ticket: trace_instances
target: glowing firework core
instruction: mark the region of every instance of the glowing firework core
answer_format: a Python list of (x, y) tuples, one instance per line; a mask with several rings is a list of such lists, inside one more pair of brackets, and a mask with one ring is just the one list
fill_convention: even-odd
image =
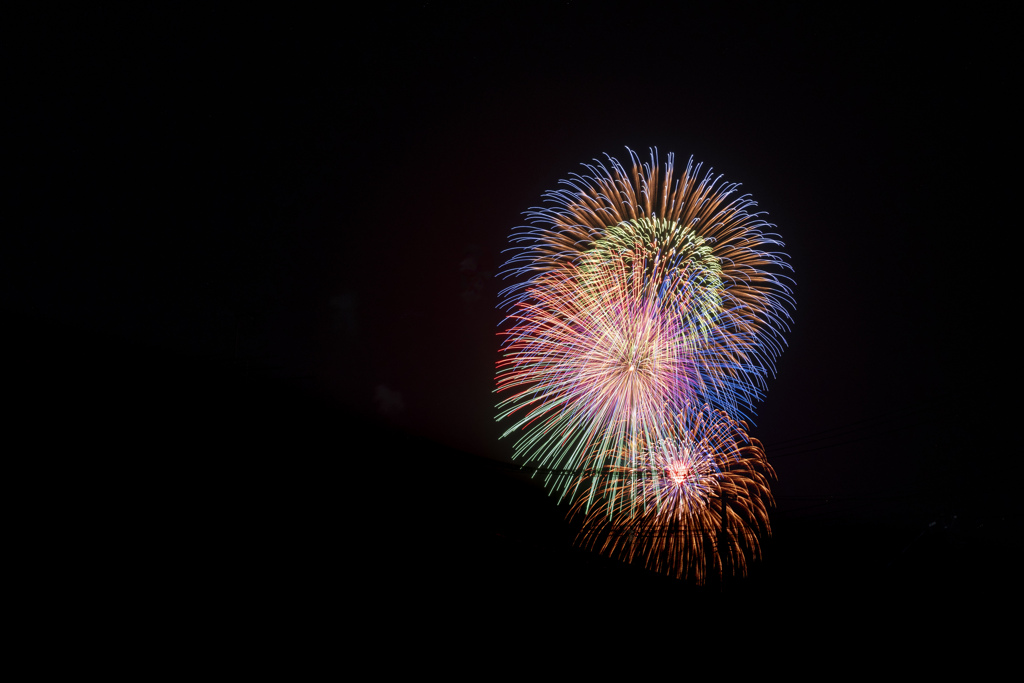
[(675, 485), (683, 486), (691, 476), (689, 465), (685, 462), (669, 462), (666, 469), (666, 475)]

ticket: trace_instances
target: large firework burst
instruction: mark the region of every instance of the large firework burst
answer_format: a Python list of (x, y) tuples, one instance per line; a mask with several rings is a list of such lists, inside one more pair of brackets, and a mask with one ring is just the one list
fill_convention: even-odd
[(506, 435), (522, 430), (515, 453), (549, 470), (548, 484), (565, 495), (584, 467), (637, 468), (638, 452), (630, 445), (659, 439), (665, 420), (688, 404), (713, 406), (736, 418), (748, 417), (763, 394), (766, 378), (782, 348), (792, 298), (780, 271), (788, 267), (776, 248), (782, 245), (746, 195), (733, 198), (738, 186), (701, 172), (690, 160), (682, 177), (676, 179), (672, 154), (662, 169), (654, 151), (647, 165), (631, 152), (631, 172), (613, 158), (587, 166), (589, 175), (572, 175), (562, 189), (545, 194), (550, 206), (526, 213), (531, 224), (513, 234), (516, 252), (506, 265), (505, 274), (529, 276), (502, 292), (512, 325), (506, 332), (498, 372), (498, 390), (514, 392), (499, 404), (499, 418), (515, 418)]
[(746, 424), (729, 418), (725, 413), (704, 406), (698, 410), (687, 409), (665, 422), (658, 438), (635, 445), (634, 466), (595, 470), (588, 479), (599, 481), (601, 495), (593, 502), (586, 496), (579, 497), (570, 514), (581, 522), (578, 545), (679, 578), (688, 577), (702, 584), (709, 575), (746, 574), (748, 562), (760, 557), (760, 535), (770, 533), (768, 509), (773, 503), (768, 480), (775, 475), (758, 440), (748, 437)]

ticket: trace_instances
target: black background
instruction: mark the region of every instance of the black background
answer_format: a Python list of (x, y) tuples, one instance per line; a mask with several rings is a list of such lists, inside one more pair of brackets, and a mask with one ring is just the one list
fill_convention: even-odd
[[(84, 622), (105, 610), (126, 619), (219, 617), (233, 623), (277, 624), (284, 614), (329, 635), (344, 619), (373, 624), (487, 624), (487, 629), (540, 627), (568, 612), (637, 618), (633, 594), (679, 631), (734, 618), (758, 630), (773, 624), (822, 624), (818, 637), (843, 633), (865, 618), (888, 628), (973, 624), (1018, 599), (1012, 583), (1018, 540), (1012, 422), (998, 416), (1014, 338), (997, 277), (1013, 270), (1003, 209), (1008, 191), (1008, 48), (997, 32), (1002, 18), (952, 9), (880, 14), (849, 7), (679, 5), (674, 9), (571, 3), (530, 10), (504, 3), (468, 9), (383, 3), (372, 10), (310, 14), (236, 9), (24, 12), (8, 28), (7, 212), (0, 249), (0, 293), (5, 319), (10, 481), (26, 494), (16, 522), (33, 551), (26, 561), (67, 613)], [(605, 152), (624, 161), (627, 148), (702, 162), (753, 195), (785, 240), (796, 278), (794, 325), (753, 429), (778, 473), (772, 537), (751, 578), (698, 589), (572, 549), (564, 512), (510, 462), (511, 445), (494, 420), (498, 273), (509, 233), (544, 191)]]

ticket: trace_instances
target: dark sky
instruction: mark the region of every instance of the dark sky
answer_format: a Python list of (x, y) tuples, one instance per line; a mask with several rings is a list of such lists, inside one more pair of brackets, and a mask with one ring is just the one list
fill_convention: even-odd
[[(926, 14), (868, 14), (862, 6), (797, 9), (773, 3), (749, 7), (699, 3), (670, 11), (565, 3), (527, 12), (514, 3), (466, 9), (381, 4), (374, 12), (311, 14), (237, 11), (213, 3), (201, 12), (88, 10), (21, 17), (5, 58), (12, 69), (8, 207), (0, 252), (0, 300), (25, 340), (57, 335), (52, 348), (84, 363), (96, 346), (123, 344), (155, 359), (138, 372), (166, 378), (162, 363), (265, 378), (316, 393), (350, 420), (372, 419), (445, 450), (507, 462), (512, 449), (494, 422), (498, 271), (510, 231), (548, 188), (595, 157), (654, 147), (683, 164), (690, 155), (750, 192), (782, 235), (795, 270), (795, 323), (754, 429), (779, 474), (777, 524), (806, 522), (818, 536), (862, 522), (896, 528), (881, 554), (896, 552), (932, 521), (995, 525), (1010, 504), (977, 481), (958, 493), (962, 469), (976, 469), (987, 372), (974, 311), (989, 310), (981, 235), (1000, 172), (1000, 44), (985, 38), (997, 20), (935, 7)], [(46, 355), (27, 356), (23, 363), (60, 380), (69, 370)], [(324, 453), (373, 452), (356, 429)]]

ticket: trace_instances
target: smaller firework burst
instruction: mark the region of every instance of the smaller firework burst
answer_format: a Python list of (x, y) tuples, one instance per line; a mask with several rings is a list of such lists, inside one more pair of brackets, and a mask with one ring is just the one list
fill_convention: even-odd
[(768, 508), (774, 504), (768, 483), (774, 472), (766, 459), (761, 444), (748, 436), (745, 424), (705, 405), (699, 410), (685, 410), (666, 424), (660, 438), (635, 445), (634, 466), (592, 470), (585, 487), (599, 492), (596, 496), (579, 496), (569, 516), (583, 521), (577, 544), (608, 556), (643, 565), (651, 570), (704, 583), (709, 575), (746, 574), (748, 563), (760, 558), (760, 536), (770, 534)]

